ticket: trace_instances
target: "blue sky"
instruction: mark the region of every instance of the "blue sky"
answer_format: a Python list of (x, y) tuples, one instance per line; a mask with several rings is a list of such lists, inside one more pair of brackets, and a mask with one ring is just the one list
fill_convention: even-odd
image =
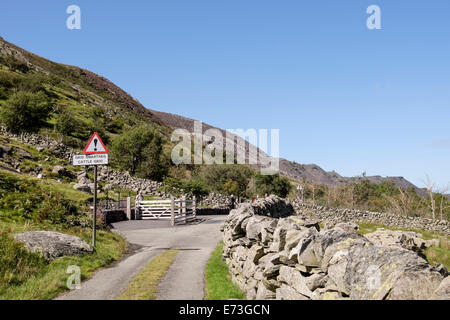
[[(441, 186), (450, 183), (450, 42), (449, 1), (364, 0), (342, 1), (328, 0), (290, 1), (240, 0), (88, 1), (17, 0), (2, 3), (0, 14), (0, 36), (48, 59), (89, 69), (111, 80), (150, 108), (195, 118), (222, 128), (280, 128), (280, 156), (301, 163), (315, 163), (327, 170), (334, 170), (342, 175), (353, 176), (365, 172), (369, 175), (402, 176), (421, 186), (426, 174)], [(80, 5), (82, 15), (81, 31), (66, 29), (66, 8), (72, 4)], [(382, 30), (368, 30), (366, 26), (366, 8), (373, 3), (381, 7)]]

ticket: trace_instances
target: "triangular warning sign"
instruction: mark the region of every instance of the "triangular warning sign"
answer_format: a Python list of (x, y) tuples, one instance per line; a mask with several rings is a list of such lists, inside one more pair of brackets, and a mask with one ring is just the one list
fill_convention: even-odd
[(83, 152), (85, 154), (104, 154), (108, 153), (108, 152), (104, 144), (100, 138), (97, 132), (95, 132), (92, 136), (88, 143)]

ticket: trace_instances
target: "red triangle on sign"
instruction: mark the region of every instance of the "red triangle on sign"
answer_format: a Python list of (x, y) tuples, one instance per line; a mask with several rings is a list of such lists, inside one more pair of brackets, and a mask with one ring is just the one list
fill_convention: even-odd
[(97, 132), (95, 132), (90, 139), (88, 143), (83, 152), (85, 154), (107, 154), (108, 152), (104, 144), (99, 136)]

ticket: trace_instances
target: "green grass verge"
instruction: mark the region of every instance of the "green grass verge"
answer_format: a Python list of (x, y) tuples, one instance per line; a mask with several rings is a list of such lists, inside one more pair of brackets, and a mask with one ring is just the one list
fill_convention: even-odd
[(130, 283), (127, 289), (121, 295), (116, 298), (118, 300), (150, 300), (155, 299), (158, 285), (161, 279), (173, 262), (179, 250), (167, 250), (155, 257), (150, 262)]
[[(89, 278), (98, 269), (109, 265), (120, 258), (127, 249), (127, 245), (124, 239), (118, 235), (114, 233), (106, 231), (99, 231), (97, 235), (97, 244), (95, 253), (81, 257), (63, 257), (50, 262), (38, 257), (37, 255), (28, 253), (15, 246), (12, 242), (7, 239), (3, 239), (2, 244), (7, 243), (12, 250), (7, 250), (1, 249), (0, 259), (4, 268), (3, 279), (0, 279), (0, 300), (49, 300), (68, 290), (66, 282), (70, 274), (66, 273), (68, 267), (72, 265), (80, 267), (82, 280)], [(72, 233), (90, 242), (91, 233), (85, 230), (81, 230), (70, 232), (66, 229), (66, 233)], [(31, 229), (28, 227), (23, 227), (19, 229)], [(4, 229), (3, 234), (7, 233)], [(0, 228), (3, 226), (0, 222)]]
[(207, 264), (205, 273), (206, 289), (206, 293), (205, 300), (217, 300), (240, 299), (245, 299), (245, 293), (235, 284), (231, 280), (231, 276), (227, 266), (222, 259), (223, 243), (221, 242), (218, 247), (214, 250), (209, 259)]
[(43, 230), (60, 232), (80, 237), (89, 243), (91, 239), (90, 218), (84, 211), (84, 194), (72, 189), (69, 184), (41, 180), (0, 170), (0, 300), (18, 299), (29, 300), (43, 300), (50, 299), (67, 290), (66, 282), (70, 274), (66, 273), (68, 267), (74, 265), (80, 267), (82, 280), (91, 276), (97, 269), (107, 266), (120, 258), (127, 249), (127, 242), (117, 234), (111, 232), (103, 225), (99, 223), (97, 237), (98, 241), (95, 253), (79, 257), (65, 257), (50, 261), (43, 258), (38, 254), (29, 253), (23, 246), (14, 240), (13, 235), (21, 232)]

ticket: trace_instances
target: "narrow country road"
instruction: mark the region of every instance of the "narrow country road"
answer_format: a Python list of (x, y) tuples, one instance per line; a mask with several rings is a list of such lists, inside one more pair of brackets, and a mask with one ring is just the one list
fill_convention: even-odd
[(93, 277), (81, 284), (81, 289), (71, 291), (57, 298), (57, 300), (91, 300), (95, 299), (104, 300), (113, 299), (119, 295), (127, 288), (128, 284), (151, 259), (167, 249), (176, 249), (180, 250), (174, 262), (160, 282), (157, 293), (157, 299), (162, 300), (172, 299), (191, 300), (202, 300), (205, 294), (204, 285), (204, 272), (208, 258), (221, 240), (220, 227), (226, 216), (214, 216), (197, 225), (170, 227), (167, 221), (129, 221), (112, 224), (131, 244), (141, 247), (137, 251), (109, 268), (96, 272)]

